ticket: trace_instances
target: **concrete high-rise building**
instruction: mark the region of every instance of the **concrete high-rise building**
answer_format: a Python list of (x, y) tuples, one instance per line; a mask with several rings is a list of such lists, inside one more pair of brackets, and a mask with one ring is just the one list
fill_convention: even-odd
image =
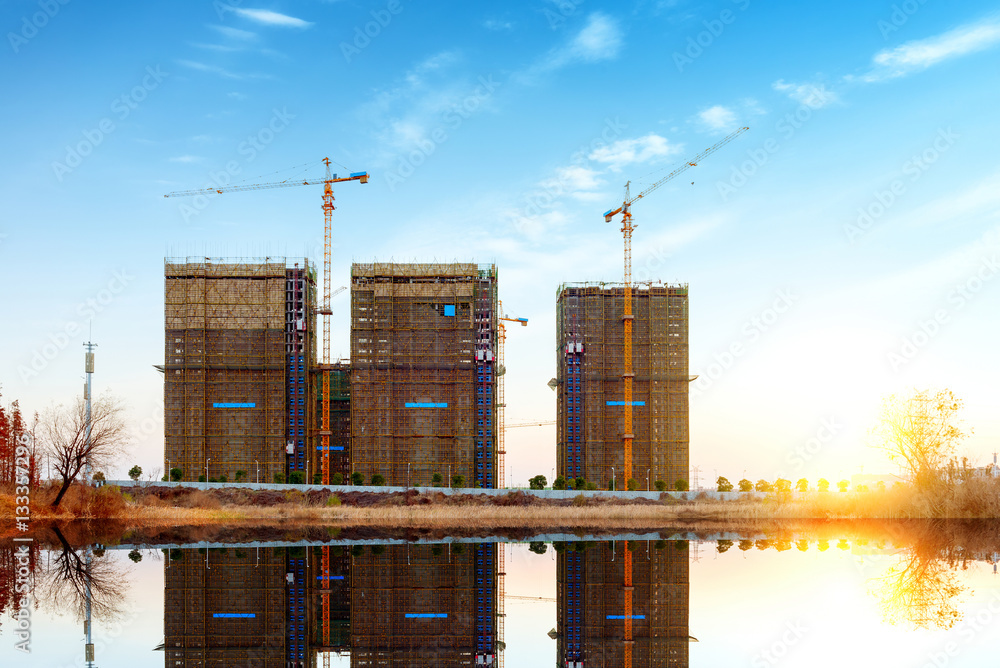
[(164, 372), (165, 457), (170, 467), (182, 470), (184, 480), (225, 477), (229, 480), (272, 482), (276, 476), (294, 479), (314, 471), (316, 452), (307, 447), (313, 409), (308, 372), (315, 364), (315, 269), (304, 259), (293, 263), (282, 258), (228, 260), (207, 258), (166, 259), (165, 264), (165, 364), (160, 369)]
[(661, 479), (672, 487), (677, 479), (687, 479), (689, 455), (688, 285), (640, 285), (632, 288), (633, 337), (633, 366), (632, 425), (624, 425), (624, 288), (619, 284), (564, 284), (557, 293), (557, 475), (569, 478), (583, 478), (605, 489), (615, 476), (619, 488), (625, 488), (623, 434), (634, 433), (632, 445), (632, 474), (641, 490)]
[(497, 271), (494, 265), (457, 264), (376, 264), (353, 264), (351, 280), (351, 384), (350, 395), (351, 467), (368, 481), (372, 475), (383, 475), (389, 485), (431, 485), (433, 474), (464, 476), (464, 486), (490, 488), (497, 487), (497, 372), (494, 361), (497, 349)]
[[(568, 668), (615, 668), (626, 665), (648, 668), (687, 668), (689, 661), (689, 558), (687, 541), (628, 541), (570, 543), (557, 556), (557, 575), (558, 665)], [(630, 617), (631, 639), (626, 638), (626, 617)], [(625, 661), (627, 649), (631, 652), (632, 663)], [(632, 551), (626, 558), (626, 547)], [(626, 569), (631, 571), (626, 582)]]

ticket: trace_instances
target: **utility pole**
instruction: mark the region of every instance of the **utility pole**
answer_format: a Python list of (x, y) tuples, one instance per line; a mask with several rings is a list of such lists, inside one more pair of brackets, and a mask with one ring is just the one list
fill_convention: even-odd
[(90, 452), (92, 428), (92, 408), (91, 404), (92, 392), (92, 376), (94, 372), (94, 349), (98, 346), (90, 340), (84, 344), (85, 350), (85, 367), (86, 379), (84, 395), (85, 403), (85, 451), (86, 455), (85, 466), (85, 482), (89, 485), (92, 481), (92, 470)]

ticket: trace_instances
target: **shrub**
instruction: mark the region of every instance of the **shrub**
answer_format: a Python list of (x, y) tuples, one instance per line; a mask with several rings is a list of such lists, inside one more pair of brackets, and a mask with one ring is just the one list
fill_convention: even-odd
[[(716, 547), (718, 553), (723, 553), (730, 549), (733, 545), (733, 541), (726, 539), (721, 539), (717, 541), (717, 549)], [(732, 491), (730, 490), (718, 490), (721, 491)]]
[(317, 485), (323, 484), (322, 483), (322, 474), (320, 473), (315, 473), (313, 476), (313, 480), (312, 484)]
[(205, 475), (203, 474), (202, 474), (198, 476), (198, 482), (206, 482), (207, 479)]
[(353, 472), (351, 475), (351, 484), (356, 486), (360, 486), (364, 485), (364, 477), (362, 473), (358, 472)]
[(734, 487), (733, 485), (727, 478), (720, 476), (717, 480), (717, 492), (729, 492), (733, 491)]
[(547, 544), (544, 542), (529, 542), (529, 551), (533, 553), (540, 554), (545, 554), (547, 550)]
[(586, 480), (582, 477), (576, 477), (574, 485), (574, 489), (579, 490), (589, 489)]
[(837, 483), (838, 490), (841, 492), (846, 492), (850, 483), (846, 480), (842, 480)]
[(330, 480), (331, 484), (336, 485), (342, 485), (344, 482), (344, 477), (342, 473), (337, 472), (332, 475)]
[(295, 471), (288, 475), (288, 480), (289, 484), (305, 484), (305, 474), (300, 471)]
[[(132, 562), (137, 563), (141, 562), (143, 557), (142, 556), (138, 549), (134, 549), (128, 553), (128, 557)], [(132, 479), (135, 480), (135, 478)]]
[(373, 545), (370, 550), (372, 555), (382, 555), (385, 551), (385, 545)]
[(432, 476), (431, 480), (432, 486), (437, 487), (442, 487), (444, 479), (443, 475), (439, 472), (435, 472)]
[(373, 474), (371, 477), (371, 486), (381, 486), (385, 485), (385, 477), (380, 474)]
[(829, 483), (826, 479), (820, 478), (817, 483), (817, 488), (819, 492), (827, 492), (829, 488)]
[(170, 479), (175, 482), (183, 480), (183, 471), (179, 468), (175, 467), (170, 470)]
[(773, 485), (766, 480), (760, 478), (755, 485), (756, 491), (761, 492), (770, 492), (774, 491)]
[(547, 482), (547, 478), (543, 475), (539, 474), (529, 479), (529, 488), (533, 490), (541, 490), (546, 488)]
[(237, 470), (235, 473), (235, 482), (245, 482), (247, 478), (247, 472), (244, 470)]
[(630, 478), (627, 483), (627, 489), (630, 491), (636, 491), (638, 488), (638, 481), (634, 478)]
[(583, 506), (587, 504), (587, 500), (585, 496), (581, 494), (574, 496), (573, 503), (574, 506)]
[(275, 484), (285, 484), (285, 477), (283, 473), (275, 473), (273, 476), (273, 480)]
[(453, 554), (460, 554), (464, 553), (465, 547), (463, 544), (452, 544), (451, 550)]
[(552, 486), (554, 490), (565, 490), (567, 487), (566, 479), (562, 476), (557, 476), (553, 482), (553, 486)]
[(106, 478), (104, 473), (101, 471), (97, 471), (99, 472), (94, 473), (92, 477), (93, 480), (99, 482), (106, 482)]
[(166, 474), (164, 474), (161, 479), (161, 481), (168, 481), (168, 475)]
[(796, 488), (798, 492), (804, 493), (809, 490), (809, 483), (807, 479), (803, 478), (796, 481)]
[(592, 482), (585, 482), (585, 489), (589, 491), (593, 491), (598, 489), (598, 487), (596, 483)]
[(675, 481), (674, 486), (676, 491), (680, 491), (684, 492), (688, 491), (689, 487), (687, 481), (683, 479), (679, 479)]
[(229, 482), (228, 481), (228, 477), (225, 475), (223, 475), (218, 478), (218, 482), (225, 483)]
[(216, 477), (212, 477), (208, 479), (208, 482), (214, 483), (218, 482), (218, 479)]
[(775, 482), (773, 486), (774, 490), (780, 493), (791, 493), (791, 484), (790, 480), (779, 478)]
[(655, 489), (660, 492), (666, 491), (668, 487), (667, 483), (663, 480), (656, 480), (654, 484)]
[(328, 498), (326, 502), (326, 506), (330, 507), (334, 507), (342, 505), (341, 499), (338, 495), (334, 494)]
[(460, 488), (465, 486), (465, 476), (460, 474), (456, 474), (452, 476), (452, 486)]
[(754, 486), (752, 482), (744, 478), (739, 481), (738, 486), (740, 492), (747, 492), (752, 491)]
[(139, 465), (134, 465), (128, 472), (128, 477), (134, 481), (138, 481), (139, 478), (142, 474), (142, 469)]

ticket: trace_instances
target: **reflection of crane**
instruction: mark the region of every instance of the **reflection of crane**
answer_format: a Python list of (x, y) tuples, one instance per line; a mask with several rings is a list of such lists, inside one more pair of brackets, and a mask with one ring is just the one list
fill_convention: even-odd
[[(623, 311), (624, 369), (622, 374), (623, 386), (623, 430), (622, 437), (624, 464), (624, 482), (627, 487), (632, 478), (632, 441), (634, 436), (632, 418), (632, 383), (634, 376), (632, 361), (632, 326), (634, 318), (632, 311), (631, 270), (631, 237), (635, 226), (632, 222), (631, 205), (636, 201), (648, 195), (678, 175), (695, 166), (703, 159), (749, 129), (744, 126), (719, 142), (698, 154), (635, 196), (630, 196), (629, 181), (625, 185), (624, 203), (619, 207), (604, 213), (605, 222), (610, 222), (616, 214), (622, 213), (622, 229), (624, 244), (624, 307)], [(632, 667), (632, 556), (626, 541), (624, 551), (624, 586), (625, 609), (624, 620), (625, 662), (626, 668)]]
[(703, 151), (647, 188), (636, 196), (630, 196), (629, 181), (625, 186), (625, 197), (622, 205), (616, 209), (610, 210), (604, 213), (605, 222), (610, 222), (616, 214), (622, 213), (622, 229), (624, 244), (624, 363), (625, 367), (622, 374), (624, 395), (623, 433), (622, 437), (624, 454), (624, 480), (626, 487), (632, 476), (632, 442), (633, 438), (632, 415), (632, 383), (634, 376), (632, 365), (632, 322), (634, 318), (632, 311), (631, 284), (631, 237), (635, 226), (632, 222), (631, 205), (636, 201), (645, 197), (672, 179), (690, 168), (696, 166), (703, 159), (731, 141), (749, 128), (743, 127), (729, 135), (716, 144)]
[[(324, 239), (324, 263), (322, 304), (315, 312), (322, 316), (322, 364), (318, 366), (322, 373), (322, 403), (320, 433), (321, 438), (322, 484), (329, 484), (330, 422), (329, 397), (330, 391), (330, 350), (331, 280), (332, 213), (335, 209), (332, 183), (351, 181), (369, 182), (368, 172), (352, 172), (346, 177), (340, 177), (330, 172), (330, 158), (323, 158), (326, 169), (325, 176), (321, 178), (289, 179), (279, 182), (235, 185), (169, 193), (164, 197), (206, 195), (218, 193), (279, 188), (306, 185), (323, 185)], [(329, 594), (322, 594), (324, 638), (329, 639)], [(324, 572), (328, 572), (329, 562), (329, 548), (325, 547), (323, 557)], [(329, 666), (329, 653), (324, 652), (324, 666)], [(334, 294), (338, 294), (347, 287), (342, 287)]]

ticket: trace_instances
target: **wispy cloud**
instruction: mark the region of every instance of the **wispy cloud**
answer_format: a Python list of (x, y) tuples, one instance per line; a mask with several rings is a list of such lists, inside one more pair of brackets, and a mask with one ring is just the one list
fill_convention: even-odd
[(255, 39), (258, 35), (253, 32), (222, 25), (213, 25), (215, 24), (209, 26), (224, 36), (233, 39), (246, 40), (244, 41)]
[(240, 47), (216, 44), (196, 43), (192, 43), (191, 46), (201, 49), (226, 53), (236, 52), (245, 50), (245, 47)]
[(507, 31), (513, 29), (514, 24), (510, 21), (492, 18), (483, 21), (483, 27), (491, 31)]
[(552, 50), (532, 69), (541, 72), (557, 70), (576, 63), (590, 63), (613, 59), (618, 56), (622, 43), (622, 32), (617, 22), (605, 14), (596, 11), (588, 17), (586, 25), (567, 43)]
[(737, 121), (737, 114), (730, 108), (720, 105), (715, 106), (702, 110), (697, 116), (700, 123), (706, 128), (710, 130), (725, 130), (734, 127)]
[(197, 61), (185, 60), (178, 60), (177, 63), (185, 67), (196, 70), (217, 75), (226, 78), (235, 80), (258, 79), (263, 79), (270, 78), (266, 75), (256, 74), (240, 74), (232, 72), (222, 67), (208, 64)]
[(987, 18), (926, 39), (910, 41), (897, 47), (881, 51), (874, 56), (871, 70), (860, 78), (866, 82), (876, 82), (900, 77), (923, 70), (947, 60), (990, 48), (1000, 43), (1000, 17), (994, 15)]
[(239, 92), (230, 92), (226, 94), (230, 99), (234, 99), (238, 101), (243, 101), (247, 99), (247, 95)]
[(182, 163), (195, 163), (200, 162), (204, 159), (200, 156), (190, 155), (182, 155), (178, 156), (169, 158), (169, 162)]
[(814, 109), (818, 109), (839, 101), (838, 95), (833, 91), (826, 88), (825, 84), (819, 83), (787, 83), (783, 80), (778, 80), (771, 85), (774, 90), (785, 94), (794, 101)]
[(300, 29), (307, 28), (313, 25), (313, 23), (294, 17), (269, 10), (261, 9), (256, 9), (234, 8), (233, 11), (238, 15), (258, 23), (271, 26), (299, 28)]
[(654, 133), (651, 133), (643, 137), (617, 141), (610, 145), (596, 149), (588, 155), (588, 159), (601, 163), (606, 164), (611, 171), (619, 171), (623, 166), (634, 163), (641, 163), (675, 154), (681, 149), (680, 145), (670, 144), (666, 138)]

